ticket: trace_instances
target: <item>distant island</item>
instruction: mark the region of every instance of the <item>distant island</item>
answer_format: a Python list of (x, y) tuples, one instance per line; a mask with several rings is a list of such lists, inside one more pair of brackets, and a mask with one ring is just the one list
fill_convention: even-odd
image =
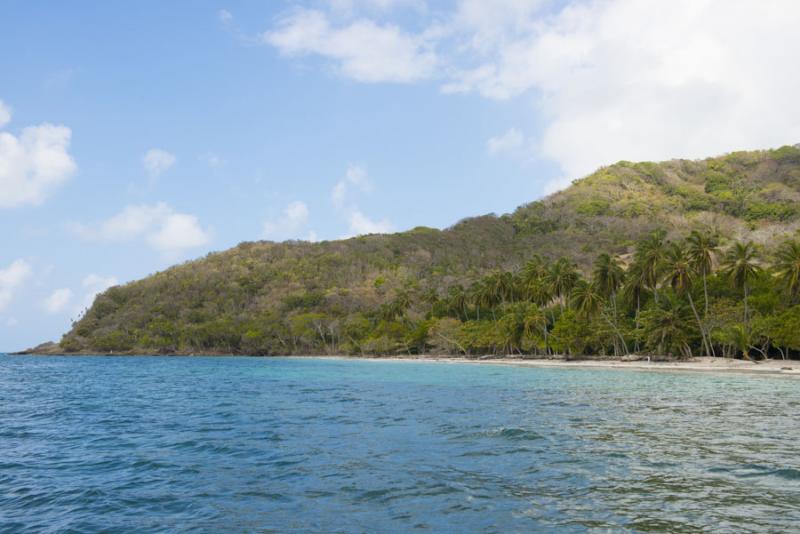
[(503, 216), (489, 215), (466, 219), (443, 231), (422, 227), (400, 233), (321, 242), (249, 242), (103, 292), (58, 344), (39, 346), (35, 352), (66, 353), (301, 355), (550, 355), (622, 357), (633, 354), (684, 358), (706, 356), (752, 359), (797, 357), (800, 345), (800, 144), (773, 150), (738, 152), (698, 161), (678, 160), (659, 163), (618, 162), (573, 183), (569, 188)]

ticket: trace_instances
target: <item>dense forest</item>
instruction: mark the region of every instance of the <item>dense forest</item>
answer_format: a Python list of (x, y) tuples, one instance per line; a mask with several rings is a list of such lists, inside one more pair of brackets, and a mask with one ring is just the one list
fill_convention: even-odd
[(679, 160), (660, 163), (619, 163), (601, 169), (560, 192), (499, 217), (491, 215), (467, 219), (443, 231), (419, 227), (407, 232), (324, 242), (247, 243), (104, 292), (60, 341), (59, 352), (94, 352), (276, 354), (520, 354), (569, 356), (647, 354), (678, 357), (697, 355), (754, 358), (799, 356), (800, 344), (800, 145), (773, 150), (740, 152), (698, 161)]

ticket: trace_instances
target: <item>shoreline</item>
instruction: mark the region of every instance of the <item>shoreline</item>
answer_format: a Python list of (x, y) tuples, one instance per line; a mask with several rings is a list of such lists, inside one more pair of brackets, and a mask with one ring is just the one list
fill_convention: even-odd
[(339, 360), (397, 361), (428, 363), (482, 364), (542, 368), (603, 369), (663, 372), (714, 372), (759, 375), (772, 375), (800, 377), (800, 360), (765, 360), (758, 363), (732, 359), (704, 357), (698, 357), (685, 361), (659, 361), (581, 360), (514, 358), (503, 357), (495, 358), (476, 359), (457, 356), (389, 356), (385, 357), (375, 356), (286, 356), (296, 358), (313, 358)]
[(800, 360), (765, 360), (757, 362), (716, 357), (696, 357), (689, 360), (644, 360), (624, 361), (620, 359), (596, 359), (570, 360), (555, 358), (491, 357), (479, 357), (471, 358), (460, 356), (436, 355), (395, 355), (387, 356), (367, 355), (363, 356), (333, 355), (294, 355), (272, 356), (221, 354), (158, 354), (100, 353), (85, 354), (79, 353), (39, 353), (26, 351), (7, 354), (12, 356), (118, 356), (155, 357), (236, 357), (317, 359), (409, 362), (429, 363), (485, 364), (524, 367), (650, 371), (659, 372), (707, 372), (800, 377)]

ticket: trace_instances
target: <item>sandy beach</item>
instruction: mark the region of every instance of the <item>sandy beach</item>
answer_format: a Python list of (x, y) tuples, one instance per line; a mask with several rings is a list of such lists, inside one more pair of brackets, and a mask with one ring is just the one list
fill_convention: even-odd
[[(549, 358), (526, 356), (477, 356), (469, 357), (450, 355), (288, 355), (284, 357), (353, 360), (426, 362), (433, 363), (457, 363), (503, 365), (526, 367), (550, 367), (584, 369), (590, 368), (647, 371), (669, 371), (741, 373), (767, 375), (780, 375), (800, 377), (800, 360), (778, 360), (774, 359), (755, 361), (716, 357), (697, 357), (687, 360), (641, 359), (630, 361), (618, 359), (565, 359), (555, 356)], [(259, 355), (209, 353), (149, 354), (127, 352), (113, 353), (80, 353), (66, 354), (55, 345), (43, 346), (12, 354), (21, 355), (56, 356), (64, 355), (79, 356), (124, 356), (161, 357), (243, 356), (271, 358), (284, 356), (257, 356)]]
[(714, 372), (771, 375), (780, 375), (800, 377), (800, 361), (792, 360), (765, 360), (757, 362), (724, 358), (698, 357), (683, 361), (651, 361), (591, 360), (536, 359), (517, 357), (498, 357), (468, 358), (452, 356), (421, 355), (417, 356), (356, 356), (313, 356), (318, 358), (341, 359), (361, 359), (375, 361), (398, 361), (444, 363), (458, 363), (504, 365), (524, 367), (549, 367), (583, 369), (589, 368), (665, 372)]

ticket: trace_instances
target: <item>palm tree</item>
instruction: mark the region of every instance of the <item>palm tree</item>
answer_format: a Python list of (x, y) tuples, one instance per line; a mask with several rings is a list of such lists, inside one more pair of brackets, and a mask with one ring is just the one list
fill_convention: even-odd
[(577, 268), (574, 263), (563, 257), (557, 260), (551, 267), (548, 273), (548, 284), (550, 292), (555, 298), (559, 299), (562, 310), (566, 307), (572, 290), (580, 278)]
[(448, 288), (447, 303), (448, 313), (454, 313), (460, 321), (463, 313), (464, 320), (467, 320), (467, 309), (468, 299), (466, 293), (461, 285), (455, 285)]
[(593, 273), (593, 282), (602, 296), (609, 298), (612, 305), (615, 317), (616, 317), (616, 294), (623, 283), (625, 273), (619, 261), (606, 253), (602, 253), (595, 262)]
[(689, 311), (681, 301), (669, 296), (659, 305), (654, 305), (642, 313), (642, 324), (646, 337), (647, 346), (654, 347), (660, 353), (670, 353), (674, 351), (687, 356), (691, 356), (691, 348), (690, 344), (691, 334)]
[[(595, 262), (592, 276), (594, 285), (601, 296), (609, 300), (611, 307), (612, 316), (610, 320), (603, 312), (603, 316), (618, 336), (626, 353), (628, 353), (627, 344), (619, 329), (616, 297), (619, 290), (623, 285), (625, 276), (625, 272), (619, 260), (606, 253), (602, 253)], [(616, 340), (615, 342), (615, 352), (616, 350)]]
[(692, 267), (692, 262), (687, 251), (677, 243), (672, 243), (669, 248), (665, 265), (665, 272), (664, 279), (673, 289), (678, 296), (686, 295), (691, 309), (697, 322), (701, 335), (703, 344), (706, 351), (707, 355), (711, 356), (710, 344), (706, 337), (702, 322), (695, 305), (692, 296), (691, 291), (694, 275), (694, 271)]
[(484, 278), (484, 286), (485, 290), (484, 294), (483, 303), (491, 309), (493, 317), (496, 321), (495, 310), (496, 305), (504, 304), (513, 298), (514, 283), (513, 276), (510, 272), (505, 272), (497, 270), (492, 272)]
[(468, 291), (468, 295), (469, 301), (476, 307), (476, 312), (477, 320), (480, 321), (480, 310), (481, 306), (486, 300), (487, 290), (486, 285), (483, 280), (478, 280), (471, 285)]
[(757, 256), (756, 248), (752, 241), (748, 241), (747, 243), (737, 242), (726, 253), (723, 265), (723, 272), (729, 279), (734, 287), (742, 291), (744, 298), (744, 316), (743, 321), (746, 329), (749, 333), (749, 315), (748, 302), (750, 283), (761, 271)]
[(666, 232), (663, 230), (656, 230), (638, 244), (635, 256), (635, 262), (638, 263), (642, 271), (642, 275), (647, 287), (653, 291), (655, 301), (658, 303), (658, 284), (667, 249), (665, 240)]
[(527, 285), (545, 277), (547, 273), (547, 267), (543, 259), (539, 255), (535, 255), (523, 266), (520, 275), (523, 284)]
[(716, 236), (702, 233), (694, 229), (687, 239), (687, 256), (694, 270), (698, 272), (702, 276), (704, 303), (703, 323), (701, 328), (707, 343), (707, 349), (710, 349), (710, 355), (715, 356), (715, 352), (711, 338), (710, 331), (708, 327), (709, 303), (707, 280), (708, 275), (712, 273), (715, 259), (718, 252), (718, 240)]
[[(629, 267), (626, 273), (625, 279), (625, 283), (623, 287), (623, 298), (631, 305), (635, 305), (635, 326), (638, 331), (639, 328), (642, 298), (647, 289), (647, 281), (644, 271), (639, 263), (634, 261)], [(638, 351), (638, 338), (635, 345), (635, 350)]]
[(524, 333), (529, 336), (533, 333), (535, 329), (540, 328), (543, 333), (543, 337), (545, 354), (549, 354), (548, 333), (548, 323), (546, 315), (543, 310), (534, 304), (529, 304), (526, 310), (524, 318)]
[(800, 294), (800, 242), (793, 240), (782, 243), (776, 255), (775, 271), (788, 292), (791, 304), (796, 303)]
[(539, 305), (544, 305), (552, 299), (552, 295), (547, 291), (547, 279), (548, 273), (547, 266), (540, 256), (535, 255), (525, 264), (520, 273), (519, 279), (521, 287), (521, 292), (524, 298)]
[(603, 297), (596, 284), (582, 280), (577, 283), (573, 289), (571, 303), (579, 314), (585, 317), (591, 317), (600, 312), (603, 305)]
[(707, 276), (712, 272), (715, 258), (718, 251), (718, 239), (714, 236), (701, 233), (697, 230), (693, 230), (687, 239), (687, 255), (692, 266), (701, 276), (703, 281), (704, 297), (704, 319), (708, 316), (709, 302), (707, 284)]

